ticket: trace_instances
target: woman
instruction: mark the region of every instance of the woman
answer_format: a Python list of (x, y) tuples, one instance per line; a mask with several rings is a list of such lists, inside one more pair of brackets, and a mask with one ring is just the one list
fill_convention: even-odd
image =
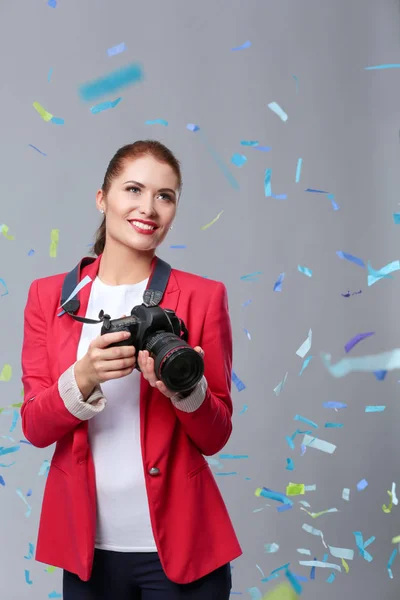
[[(83, 324), (60, 312), (60, 299), (65, 273), (32, 281), (25, 310), (22, 358), (24, 401), (21, 411), (24, 436), (35, 446), (43, 448), (57, 442), (44, 493), (36, 555), (36, 560), (63, 568), (63, 600), (117, 599), (122, 600), (228, 600), (231, 587), (230, 562), (242, 553), (223, 501), (204, 455), (214, 455), (226, 445), (231, 433), (232, 403), (230, 393), (232, 357), (232, 340), (225, 285), (221, 283), (173, 269), (160, 306), (174, 311), (189, 329), (188, 343), (204, 357), (204, 375), (193, 390), (178, 395), (156, 378), (153, 359), (146, 350), (136, 355), (133, 345), (107, 346), (126, 340), (124, 332), (100, 334), (101, 324)], [(143, 302), (143, 295), (154, 268), (156, 247), (164, 240), (174, 221), (182, 185), (179, 162), (165, 146), (155, 141), (139, 141), (119, 149), (110, 162), (95, 204), (104, 217), (94, 244), (95, 261), (81, 263), (80, 282), (88, 275), (90, 282), (79, 291), (81, 317), (96, 319), (102, 309), (114, 318), (130, 314), (131, 309)]]

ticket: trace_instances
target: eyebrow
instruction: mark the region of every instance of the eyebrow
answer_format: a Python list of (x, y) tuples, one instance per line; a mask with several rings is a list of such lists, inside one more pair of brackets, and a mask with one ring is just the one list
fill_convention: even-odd
[[(124, 182), (123, 186), (124, 185), (129, 184), (127, 183), (133, 184), (142, 189), (145, 189), (146, 187), (145, 185), (139, 182), (131, 180)], [(160, 192), (164, 191), (172, 193), (175, 197), (176, 196), (176, 192), (173, 190), (169, 188), (162, 188), (157, 191)]]

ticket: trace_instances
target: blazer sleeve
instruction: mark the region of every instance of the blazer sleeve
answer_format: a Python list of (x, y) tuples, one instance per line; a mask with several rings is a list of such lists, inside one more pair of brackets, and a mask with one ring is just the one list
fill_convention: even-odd
[(204, 400), (197, 409), (191, 412), (179, 410), (179, 402), (173, 404), (177, 416), (188, 435), (203, 455), (210, 456), (220, 451), (226, 444), (232, 432), (232, 420), (233, 406), (231, 396), (232, 353), (232, 333), (228, 307), (227, 291), (225, 285), (219, 282), (210, 300), (204, 323), (200, 344), (204, 351), (206, 388)]
[(44, 448), (56, 442), (73, 429), (102, 410), (106, 402), (99, 389), (95, 389), (92, 395), (85, 402), (75, 381), (72, 364), (60, 377), (58, 381), (53, 382), (50, 372), (49, 358), (46, 341), (47, 335), (47, 324), (40, 303), (38, 288), (38, 280), (34, 280), (30, 287), (24, 313), (24, 332), (21, 361), (22, 365), (22, 380), (24, 391), (24, 400), (21, 408), (22, 430), (27, 440), (37, 447)]

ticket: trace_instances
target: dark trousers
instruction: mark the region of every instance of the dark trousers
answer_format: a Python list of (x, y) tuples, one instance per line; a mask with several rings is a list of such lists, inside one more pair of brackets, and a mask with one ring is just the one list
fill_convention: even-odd
[(166, 577), (157, 553), (126, 553), (95, 549), (93, 569), (90, 580), (86, 583), (76, 575), (64, 570), (63, 575), (63, 600), (207, 600), (229, 600), (230, 592), (232, 585), (230, 567), (229, 563), (208, 574), (200, 579), (188, 584), (178, 584), (171, 581)]

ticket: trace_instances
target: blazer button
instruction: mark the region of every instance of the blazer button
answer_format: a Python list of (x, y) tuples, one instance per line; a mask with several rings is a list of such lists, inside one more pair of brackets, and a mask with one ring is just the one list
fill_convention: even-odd
[(149, 473), (151, 476), (155, 476), (159, 474), (160, 474), (160, 470), (158, 468), (154, 467), (149, 469)]

